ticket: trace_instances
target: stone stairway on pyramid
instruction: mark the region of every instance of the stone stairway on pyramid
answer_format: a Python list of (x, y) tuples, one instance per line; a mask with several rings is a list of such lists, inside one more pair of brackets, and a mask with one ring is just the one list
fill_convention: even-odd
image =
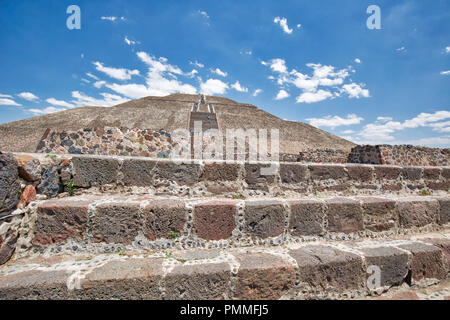
[[(176, 162), (166, 159), (108, 156), (30, 154), (0, 154), (1, 196), (3, 202), (0, 218), (0, 299), (353, 299), (380, 298), (404, 290), (417, 292), (416, 297), (421, 295), (420, 290), (435, 288), (433, 298), (450, 297), (448, 281), (450, 254), (449, 222), (450, 218), (449, 167), (407, 167), (383, 165), (277, 163), (273, 175), (261, 175), (261, 170), (270, 164), (263, 162), (256, 163), (197, 160)], [(31, 184), (38, 180), (37, 193), (29, 186), (22, 190), (18, 178)], [(21, 198), (15, 210), (14, 199), (20, 192)]]

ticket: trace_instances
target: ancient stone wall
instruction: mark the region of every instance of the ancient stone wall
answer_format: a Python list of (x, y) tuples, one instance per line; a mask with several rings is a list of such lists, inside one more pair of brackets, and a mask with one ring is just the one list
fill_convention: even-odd
[(348, 162), (353, 163), (378, 164), (413, 166), (445, 166), (450, 164), (450, 149), (446, 148), (447, 149), (432, 148), (408, 145), (377, 145), (373, 146), (369, 145), (363, 145), (352, 148), (348, 158)]

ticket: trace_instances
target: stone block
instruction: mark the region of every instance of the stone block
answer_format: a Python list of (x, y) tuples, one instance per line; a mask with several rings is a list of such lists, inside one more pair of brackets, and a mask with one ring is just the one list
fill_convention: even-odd
[(278, 236), (283, 233), (285, 225), (285, 209), (282, 203), (278, 201), (262, 200), (258, 200), (254, 201), (245, 201), (245, 232), (252, 236), (260, 238), (265, 238)]
[(119, 169), (118, 159), (102, 157), (75, 157), (72, 159), (73, 167), (73, 181), (76, 187), (90, 187), (116, 183)]
[(291, 235), (296, 236), (305, 236), (320, 235), (324, 233), (324, 212), (323, 203), (319, 201), (313, 200), (297, 200), (288, 202), (291, 210), (289, 225), (289, 231)]
[(326, 206), (326, 214), (328, 221), (328, 230), (331, 232), (336, 232), (349, 233), (361, 231), (363, 228), (363, 222), (362, 209), (359, 202), (357, 201), (345, 198), (332, 198), (325, 200)]
[(399, 222), (401, 227), (405, 228), (418, 227), (422, 227), (434, 223), (438, 222), (439, 210), (439, 204), (437, 200), (433, 199), (420, 198), (416, 197), (412, 198), (402, 198), (397, 201), (397, 208), (399, 216)]
[(195, 204), (194, 214), (195, 212), (194, 221), (194, 226), (196, 235), (201, 238), (208, 240), (217, 240), (230, 238), (235, 227), (236, 203), (231, 201), (212, 201), (210, 202)]
[(168, 200), (151, 200), (149, 204), (143, 208), (142, 214), (143, 220), (143, 231), (145, 236), (150, 240), (154, 240), (162, 238), (171, 239), (173, 232), (181, 232), (183, 229), (186, 222), (186, 213), (184, 201), (172, 200), (166, 199)]

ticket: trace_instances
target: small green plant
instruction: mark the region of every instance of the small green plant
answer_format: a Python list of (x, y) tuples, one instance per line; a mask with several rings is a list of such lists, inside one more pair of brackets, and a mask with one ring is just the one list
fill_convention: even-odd
[(426, 189), (422, 189), (421, 193), (419, 193), (423, 196), (427, 196), (431, 195), (430, 191)]
[(169, 231), (169, 236), (173, 239), (175, 239), (179, 237), (180, 236), (180, 232), (175, 229), (171, 229), (173, 230)]
[(75, 190), (76, 188), (74, 184), (72, 177), (71, 179), (67, 180), (65, 183), (65, 185), (66, 189), (70, 196), (74, 195)]
[(245, 199), (245, 196), (241, 194), (236, 194), (232, 196), (232, 199)]
[(50, 155), (50, 157), (53, 161), (54, 160), (58, 157), (55, 155)]
[(122, 256), (126, 254), (126, 251), (123, 249), (122, 249), (118, 252), (119, 253), (117, 254)]
[(166, 257), (170, 259), (175, 259), (175, 258), (172, 253), (173, 252), (166, 252)]

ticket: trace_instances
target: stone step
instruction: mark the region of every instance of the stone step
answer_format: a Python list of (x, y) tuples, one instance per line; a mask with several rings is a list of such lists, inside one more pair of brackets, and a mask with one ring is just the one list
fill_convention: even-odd
[(33, 247), (24, 249), (24, 254), (32, 249), (43, 253), (91, 251), (108, 252), (121, 248), (135, 249), (241, 247), (256, 245), (275, 245), (308, 241), (327, 240), (347, 241), (354, 239), (381, 238), (386, 239), (401, 235), (415, 234), (440, 230), (448, 230), (450, 214), (450, 197), (383, 197), (285, 198), (248, 199), (212, 198), (184, 198), (151, 196), (85, 195), (33, 202), (28, 213), (29, 226), (24, 225)]
[(175, 161), (167, 159), (158, 159), (131, 157), (98, 156), (44, 155), (32, 154), (31, 157), (39, 158), (44, 169), (43, 177), (49, 177), (50, 181), (43, 181), (42, 189), (53, 196), (59, 191), (64, 190), (64, 185), (53, 185), (59, 181), (66, 182), (71, 178), (75, 188), (88, 188), (93, 187), (135, 192), (136, 187), (145, 188), (146, 192), (164, 195), (177, 195), (206, 196), (231, 194), (248, 196), (261, 195), (278, 197), (300, 195), (304, 196), (341, 195), (380, 195), (384, 194), (415, 195), (421, 194), (448, 195), (450, 188), (450, 167), (410, 167), (346, 164), (307, 164), (283, 162), (279, 163), (258, 162), (248, 163), (241, 161)]
[(272, 247), (258, 247), (218, 249), (195, 249), (176, 251), (126, 252), (106, 254), (67, 256), (62, 255), (45, 258), (41, 256), (13, 261), (0, 268), (0, 299), (213, 299), (323, 299), (362, 298), (369, 295), (373, 296), (402, 286), (415, 287), (425, 287), (447, 282), (450, 258), (450, 239), (446, 236), (425, 234), (421, 238), (392, 241), (365, 241), (341, 243), (331, 241), (309, 244), (294, 244)]

